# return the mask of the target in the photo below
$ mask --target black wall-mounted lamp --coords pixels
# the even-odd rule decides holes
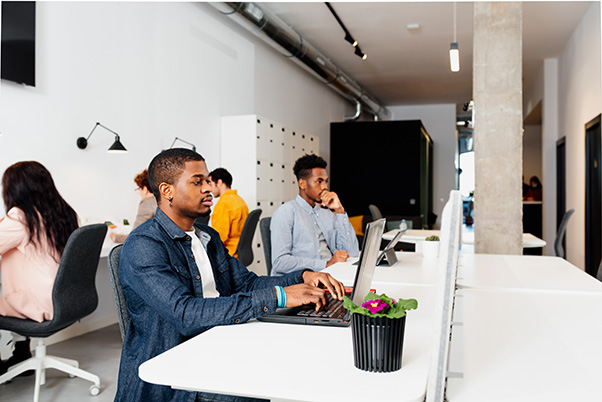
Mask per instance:
[[[173,147],[176,141],[178,141],[178,140],[187,144],[191,146],[192,146],[192,151],[195,152],[196,152],[196,146],[193,144],[178,137],[175,137],[174,140],[171,145],[170,148],[174,148]]]
[[[118,134],[105,126],[97,122],[96,124],[90,133],[86,138],[80,136],[77,140],[77,144],[78,148],[82,149],[86,148],[88,144],[88,140],[91,136],[97,127],[100,126],[109,131],[115,135],[115,141],[107,151],[113,153],[123,152],[127,152],[127,150],[120,141],[120,138]]]

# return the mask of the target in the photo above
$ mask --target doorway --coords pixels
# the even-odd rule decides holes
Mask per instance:
[[[556,142],[556,186],[557,190],[556,201],[556,230],[558,231],[566,210],[566,137],[563,137]],[[563,250],[566,250],[566,236],[563,240]]]
[[[586,272],[595,277],[601,260],[602,230],[602,167],[600,166],[602,161],[601,122],[601,115],[599,115],[585,125],[586,137],[585,145],[586,157],[586,174],[585,215],[585,264]]]

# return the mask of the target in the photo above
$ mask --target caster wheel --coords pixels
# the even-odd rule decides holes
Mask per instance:
[[[68,374],[69,378],[75,378],[76,376],[72,374]]]
[[[89,390],[90,394],[93,396],[97,396],[100,392],[100,388],[98,386],[94,385],[92,385]]]

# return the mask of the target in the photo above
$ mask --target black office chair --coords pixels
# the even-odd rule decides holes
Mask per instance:
[[[250,265],[253,261],[254,256],[252,247],[253,243],[253,239],[262,209],[256,209],[251,211],[250,211],[243,227],[237,248],[236,253],[240,262],[245,266]]]
[[[371,215],[372,221],[375,221],[379,219],[383,218],[383,217],[378,207],[372,204],[370,204],[369,207],[368,206]]]
[[[78,361],[46,355],[46,347],[44,339],[67,327],[93,312],[98,304],[98,297],[95,285],[96,273],[103,243],[107,229],[106,224],[94,224],[77,228],[69,238],[65,247],[59,266],[52,292],[52,298],[54,315],[52,320],[39,323],[32,320],[0,316],[0,329],[11,331],[27,337],[39,338],[35,352],[35,356],[10,368],[6,373],[0,376],[0,385],[26,371],[35,370],[34,402],[39,400],[40,385],[45,384],[45,370],[51,368],[68,373],[71,377],[76,376],[94,383],[89,389],[90,395],[98,395],[100,391],[100,377],[80,369]]]
[[[271,275],[272,267],[271,236],[270,225],[271,221],[271,217],[268,217],[261,219],[259,224],[261,236],[262,240],[267,271],[267,276]]]
[[[113,290],[116,306],[118,316],[118,320],[122,341],[125,339],[125,333],[130,321],[129,314],[127,307],[125,295],[119,279],[119,266],[120,256],[123,245],[121,244],[114,247],[110,252],[108,258],[108,263],[110,274],[111,282]]]
[[[554,243],[554,247],[556,255],[560,257],[565,258],[565,251],[563,246],[563,242],[565,235],[566,228],[569,220],[575,210],[570,208],[565,214],[562,219],[561,223],[558,230],[556,238]]]
[[[211,215],[207,215],[205,216],[199,216],[195,221],[195,222],[200,224],[207,225],[209,224],[210,216]]]

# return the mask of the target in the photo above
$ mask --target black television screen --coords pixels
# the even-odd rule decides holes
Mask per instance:
[[[2,1],[1,42],[1,78],[32,86],[35,86],[35,14],[36,7],[35,2],[22,2]]]

